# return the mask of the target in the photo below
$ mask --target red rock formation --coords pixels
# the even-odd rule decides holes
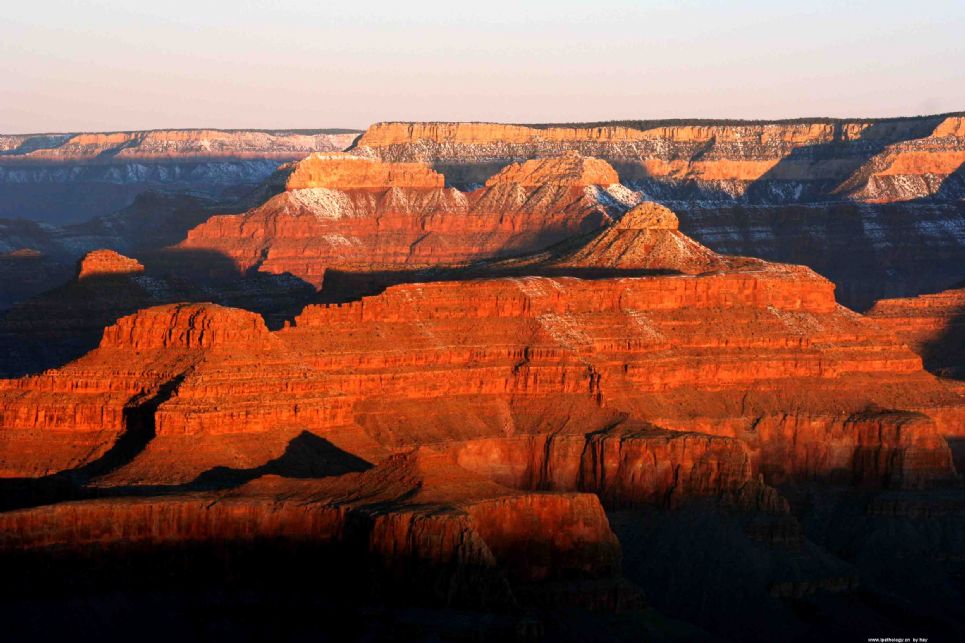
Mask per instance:
[[[444,177],[421,163],[382,163],[369,159],[346,155],[329,154],[325,155],[314,154],[293,165],[285,183],[285,190],[324,188],[348,190],[355,189],[385,190],[392,187],[419,189],[435,189],[444,187]]]
[[[273,340],[260,316],[244,310],[226,308],[212,304],[175,304],[150,308],[123,318],[105,330],[100,348],[140,351],[156,349],[200,349],[229,347],[250,350],[257,350],[271,345]]]
[[[619,178],[615,170],[606,162],[590,157],[583,157],[574,151],[569,151],[564,156],[547,159],[537,159],[510,165],[486,181],[486,187],[504,184],[516,184],[526,188],[536,188],[545,185],[580,187],[597,185],[608,186],[619,182]]]
[[[736,257],[724,257],[679,232],[677,217],[670,209],[652,202],[643,202],[630,209],[614,224],[599,233],[565,241],[543,252],[528,258],[514,258],[494,265],[505,270],[512,267],[529,271],[549,271],[565,269],[584,269],[673,271],[691,274],[719,270],[765,266],[760,260]]]
[[[880,300],[866,313],[879,323],[893,331],[924,359],[927,367],[935,372],[955,376],[965,373],[965,288],[957,288],[935,294],[925,295],[914,298]]]
[[[502,585],[501,601],[513,604],[507,579],[514,584],[568,578],[612,578],[618,570],[619,547],[597,497],[589,494],[532,494],[509,489],[460,468],[443,455],[419,450],[394,456],[369,471],[325,479],[298,481],[268,475],[229,492],[209,492],[137,499],[93,500],[0,514],[0,549],[51,547],[81,549],[96,545],[123,544],[127,546],[216,542],[222,547],[255,539],[276,538],[311,541],[317,548],[328,545],[344,548],[347,556],[364,550],[370,562],[383,567],[387,578],[413,593],[426,588],[408,575],[406,566],[418,561],[421,575],[443,580],[425,584],[441,599],[453,601],[473,586]]]
[[[924,487],[956,477],[946,435],[960,434],[965,418],[964,392],[922,371],[921,361],[888,329],[835,303],[833,284],[804,267],[719,256],[680,234],[671,212],[645,204],[594,237],[539,255],[482,266],[479,270],[543,271],[585,268],[653,269],[637,277],[506,277],[398,285],[350,304],[309,306],[288,326],[272,333],[255,313],[207,304],[177,304],[145,309],[108,327],[98,348],[75,362],[35,377],[0,381],[0,475],[28,490],[35,484],[57,499],[58,483],[89,499],[0,513],[0,551],[217,543],[220,548],[264,540],[325,546],[376,573],[377,583],[441,601],[513,605],[522,585],[594,580],[595,588],[576,591],[580,604],[613,607],[628,599],[614,578],[620,552],[600,503],[612,508],[648,506],[669,507],[706,497],[761,518],[746,528],[756,541],[802,548],[803,536],[786,503],[767,483],[819,479],[863,487]]]
[[[216,216],[192,230],[178,248],[216,252],[232,259],[241,271],[255,267],[268,273],[290,273],[316,286],[322,285],[327,270],[366,272],[434,267],[542,248],[566,237],[596,229],[640,198],[617,184],[608,193],[605,186],[587,185],[587,181],[617,182],[616,173],[602,161],[571,156],[518,169],[495,179],[485,188],[466,193],[443,186],[443,178],[425,165],[382,163],[349,156],[315,156],[287,168],[286,191],[243,215]],[[544,181],[538,188],[531,183],[537,177]],[[627,201],[621,204],[613,194]]]
[[[456,184],[482,181],[488,173],[517,159],[556,156],[572,149],[618,165],[623,181],[677,185],[694,182],[707,191],[739,196],[755,183],[766,182],[778,186],[770,198],[783,199],[795,190],[783,190],[782,185],[802,186],[804,192],[821,191],[871,202],[906,200],[934,194],[965,160],[962,114],[955,115],[891,120],[788,122],[722,122],[718,124],[648,123],[534,127],[485,123],[379,123],[371,126],[355,144],[359,150],[371,150],[387,161],[427,161],[442,169]],[[828,154],[810,153],[827,146]]]
[[[352,131],[336,133],[302,133],[278,131],[188,129],[184,130],[155,130],[130,132],[30,135],[16,137],[4,136],[0,138],[7,151],[2,164],[12,164],[82,162],[104,162],[175,160],[183,161],[228,158],[264,158],[289,160],[302,157],[314,151],[338,151],[348,146],[357,133]],[[32,145],[29,139],[46,139],[43,145]]]
[[[232,455],[232,466],[252,467],[280,455],[297,432],[307,427],[362,458],[376,461],[393,451],[429,443],[454,445],[468,441],[557,433],[579,436],[554,470],[529,478],[497,477],[529,487],[570,479],[565,488],[595,490],[616,502],[663,498],[672,489],[681,494],[729,492],[763,471],[773,480],[817,476],[915,485],[951,474],[950,454],[941,434],[961,431],[963,392],[943,385],[921,371],[921,361],[875,325],[835,304],[832,285],[806,269],[757,263],[727,271],[707,274],[597,280],[516,278],[399,286],[352,304],[308,307],[292,327],[270,334],[251,313],[194,305],[149,309],[107,330],[100,349],[60,371],[4,384],[0,421],[10,442],[3,454],[6,472],[24,475],[40,466],[33,455],[16,450],[16,434],[61,428],[90,433],[122,431],[125,409],[144,397],[157,396],[162,382],[177,382],[154,414],[156,437],[141,454],[103,480],[105,484],[188,482]],[[658,466],[650,478],[633,479],[636,464],[625,468],[630,479],[594,478],[594,461],[658,456],[663,438],[602,438],[601,453],[620,443],[615,456],[593,456],[596,442],[583,440],[588,433],[625,425],[629,417],[670,429],[734,438],[748,446],[749,466],[730,454],[725,474],[701,453],[704,439],[680,440],[680,463],[700,462],[685,485],[678,470],[671,481]],[[52,447],[42,460],[44,471],[76,462],[76,449],[59,456]],[[868,411],[873,406],[923,411],[941,424],[889,412]],[[860,453],[876,450],[896,454],[871,463]],[[532,441],[528,463],[542,449]],[[190,443],[191,458],[176,455]]]
[[[965,425],[965,389],[922,372],[921,360],[888,328],[836,304],[833,284],[807,268],[719,255],[681,234],[675,214],[657,204],[615,200],[607,164],[569,154],[560,159],[514,165],[473,193],[443,188],[440,176],[429,169],[340,156],[314,157],[286,169],[287,190],[245,216],[216,218],[200,227],[183,247],[223,251],[241,267],[291,271],[318,282],[331,266],[369,270],[460,262],[487,256],[506,243],[530,243],[548,229],[603,228],[532,255],[450,268],[466,280],[403,284],[347,304],[309,306],[286,328],[273,332],[253,312],[208,304],[175,304],[146,308],[107,327],[97,349],[62,368],[28,378],[0,381],[0,478],[0,501],[45,505],[0,513],[0,552],[71,552],[261,547],[268,543],[324,549],[371,575],[372,585],[429,597],[433,604],[512,607],[533,587],[565,586],[546,599],[613,608],[627,599],[616,579],[620,550],[602,508],[669,507],[708,498],[755,517],[743,527],[754,540],[816,557],[785,501],[768,483],[819,479],[861,487],[922,488],[956,478],[947,436],[960,435]],[[796,568],[770,587],[784,597],[854,586],[851,573],[800,578]],[[416,229],[438,244],[418,258]],[[313,245],[326,233],[329,246],[358,247],[341,254]],[[90,264],[125,267],[123,257],[107,255]],[[98,281],[138,281],[119,270]],[[700,131],[673,135],[703,140]]]
[[[596,493],[609,507],[644,505],[668,506],[698,496],[724,497],[727,493],[737,493],[752,482],[749,454],[738,440],[693,433],[671,432],[650,427],[634,429],[621,425],[617,429],[597,432],[589,435],[534,435],[510,438],[492,438],[469,441],[454,446],[453,450],[458,464],[509,486],[526,489],[577,490]]]
[[[87,253],[78,263],[77,279],[83,279],[94,276],[115,275],[127,275],[140,273],[144,271],[144,266],[138,261],[122,255],[114,251],[103,249]]]

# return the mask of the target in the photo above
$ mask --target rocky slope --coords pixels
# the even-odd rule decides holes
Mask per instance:
[[[597,497],[589,494],[535,494],[508,489],[461,468],[444,455],[421,450],[389,457],[374,468],[333,477],[302,481],[268,475],[231,491],[197,493],[148,499],[115,499],[62,503],[46,509],[8,512],[0,515],[0,549],[55,547],[75,551],[121,543],[131,548],[190,542],[237,543],[257,538],[309,541],[315,549],[332,548],[361,567],[373,564],[380,568],[378,591],[408,596],[409,601],[423,593],[427,600],[453,605],[477,602],[498,607],[513,607],[516,603],[511,587],[566,578],[606,579],[613,599],[619,600],[618,569],[620,550]],[[407,576],[414,569],[420,570],[417,579]]]
[[[346,148],[359,133],[347,130],[281,131],[231,130],[153,130],[135,132],[21,135],[0,135],[0,217],[20,217],[51,222],[77,222],[121,208],[145,190],[161,188],[197,191],[206,196],[219,196],[255,186],[271,174],[280,162],[301,158],[314,151],[338,151]]]
[[[355,145],[359,150],[372,150],[385,160],[430,162],[455,183],[481,183],[496,168],[521,159],[555,156],[571,150],[606,160],[618,169],[624,182],[661,198],[670,198],[670,192],[691,198],[738,197],[754,202],[784,203],[843,197],[872,202],[918,199],[948,188],[960,196],[962,187],[958,171],[965,159],[965,118],[960,114],[888,120],[838,121],[823,119],[777,122],[672,123],[584,124],[569,126],[531,126],[478,123],[379,123],[370,127]]]
[[[965,206],[962,201],[923,201],[874,204],[843,202],[773,206],[720,203],[670,203],[680,216],[682,230],[721,253],[752,255],[772,260],[806,264],[836,283],[839,301],[858,311],[866,311],[877,299],[910,296],[950,288],[962,280],[965,261]]]
[[[661,610],[736,640],[750,621],[762,642],[803,623],[803,638],[826,638],[844,623],[875,631],[910,623],[932,634],[954,632],[956,622],[875,571],[884,566],[925,569],[937,606],[952,605],[963,514],[953,448],[965,434],[965,387],[930,374],[883,315],[871,320],[836,303],[834,284],[808,268],[720,254],[683,234],[676,213],[612,181],[617,173],[601,160],[570,154],[507,166],[475,191],[455,190],[427,165],[340,154],[317,155],[281,169],[266,186],[276,195],[245,214],[217,216],[192,230],[187,242],[135,260],[105,250],[86,256],[69,286],[14,308],[29,334],[55,333],[58,322],[102,333],[95,348],[61,367],[0,383],[0,558],[17,583],[0,584],[3,597],[46,596],[58,578],[101,583],[126,597],[144,581],[225,592],[225,587],[292,588],[337,606],[460,607],[487,619],[471,636],[578,639],[653,631],[637,583]],[[288,280],[322,298],[335,275],[341,280],[345,302],[308,304],[295,290],[265,288],[262,280]],[[370,296],[344,279],[354,270],[367,274]],[[235,307],[186,301],[212,292]],[[432,249],[420,254],[417,234],[424,234]],[[515,246],[528,252],[509,257],[500,249]],[[861,608],[842,618],[841,605]]]
[[[964,389],[922,372],[921,363],[892,333],[834,303],[832,284],[805,268],[720,256],[692,242],[650,258],[647,276],[580,279],[562,274],[399,285],[353,303],[309,306],[288,327],[273,332],[252,312],[207,304],[177,304],[144,309],[107,328],[97,349],[60,369],[0,384],[0,493],[10,511],[0,512],[2,551],[14,569],[41,555],[76,564],[83,552],[100,551],[99,562],[163,547],[174,553],[167,573],[196,579],[208,565],[208,543],[233,553],[230,574],[264,554],[279,564],[297,545],[298,559],[369,570],[352,585],[351,596],[492,610],[549,605],[639,610],[640,594],[619,577],[619,549],[600,506],[633,512],[678,508],[653,519],[620,518],[616,527],[631,550],[629,577],[659,592],[667,572],[644,553],[651,547],[669,561],[691,553],[720,557],[714,543],[749,556],[755,573],[741,588],[751,600],[780,615],[786,600],[832,592],[854,593],[858,571],[816,545],[771,484],[837,483],[847,488],[915,493],[957,480],[948,441],[963,432]],[[680,237],[671,212],[647,203],[575,247],[520,258],[520,271],[562,270],[575,253],[582,268],[613,264],[614,235],[631,235],[621,255],[635,257],[633,240],[668,249]],[[698,601],[702,610],[684,610],[660,599],[671,613],[725,630],[741,602]],[[703,538],[667,539],[686,516],[717,516]],[[714,269],[688,275],[695,249]],[[695,587],[722,583],[684,566]],[[786,615],[764,627],[761,635],[787,626]],[[485,267],[508,271],[510,259]]]
[[[508,164],[528,159],[556,156],[572,150],[608,161],[619,173],[624,185],[673,208],[680,216],[683,231],[719,252],[763,257],[775,261],[807,264],[838,283],[840,301],[859,311],[881,298],[910,296],[951,287],[965,277],[959,266],[965,265],[965,197],[963,117],[960,113],[930,117],[848,121],[816,119],[781,122],[639,122],[536,126],[501,125],[480,123],[382,123],[370,126],[352,151],[375,154],[386,161],[425,161],[444,174],[451,185],[474,187]]]
[[[284,169],[278,180],[286,189],[243,215],[216,216],[190,231],[179,249],[217,253],[232,260],[240,271],[255,270],[277,274],[288,273],[321,288],[329,271],[370,273],[436,268],[499,255],[506,255],[539,249],[573,235],[598,229],[638,200],[639,196],[619,185],[616,173],[606,163],[574,154],[521,167],[511,167],[489,178],[485,187],[469,192],[443,187],[444,176],[419,163],[384,163],[360,156],[318,154]]]
[[[300,280],[262,273],[242,275],[217,257],[187,253],[141,253],[144,263],[111,250],[99,249],[85,254],[77,263],[73,278],[57,287],[15,304],[8,310],[0,312],[0,376],[9,377],[38,372],[64,364],[83,355],[98,345],[105,329],[120,318],[144,308],[173,302],[192,301],[213,301],[257,311],[275,325],[295,315],[305,303],[315,297],[315,290]]]
[[[884,326],[892,330],[923,358],[929,370],[960,379],[965,378],[965,287],[907,299],[892,299],[879,301],[869,310],[868,315]]]
[[[394,450],[439,443],[460,452],[461,444],[532,435],[520,477],[499,480],[541,487],[554,477],[536,455],[555,451],[534,436],[610,436],[620,445],[648,444],[651,433],[626,430],[633,422],[735,440],[747,448],[747,463],[733,450],[728,474],[702,489],[720,494],[763,474],[770,481],[827,478],[871,485],[919,485],[954,474],[945,437],[962,433],[962,390],[922,372],[921,361],[889,333],[834,303],[833,285],[807,269],[748,260],[696,275],[686,275],[675,262],[691,258],[684,252],[659,265],[662,276],[584,280],[566,276],[489,279],[396,286],[348,305],[310,306],[287,328],[271,334],[252,313],[206,305],[152,308],[124,318],[106,330],[98,350],[58,371],[6,383],[1,415],[7,445],[2,459],[9,476],[48,474],[83,465],[77,457],[96,458],[125,430],[125,408],[135,400],[156,395],[164,381],[175,387],[153,415],[157,437],[133,461],[111,473],[112,484],[184,484],[224,462],[228,451],[235,466],[250,467],[280,455],[297,430],[308,429],[371,462]],[[583,437],[560,453],[579,457],[559,467],[576,468],[566,488],[590,484]],[[52,442],[40,460],[33,449],[18,448],[20,438],[43,441],[48,433]],[[676,477],[645,493],[659,496],[677,487]],[[638,219],[667,226],[665,215]],[[190,441],[191,458],[174,456]],[[492,457],[494,466],[507,467],[502,457]]]

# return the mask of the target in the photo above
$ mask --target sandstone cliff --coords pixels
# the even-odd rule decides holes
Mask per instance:
[[[242,159],[247,158],[288,160],[301,157],[316,151],[339,151],[349,145],[358,132],[350,130],[287,131],[279,130],[239,130],[188,129],[184,130],[155,130],[126,132],[34,135],[0,135],[0,162],[5,165],[19,165],[37,163],[91,162],[102,164],[113,161],[145,161],[171,159],[182,161],[225,158]]]
[[[371,462],[394,450],[427,444],[441,444],[560,432],[607,435],[630,420],[736,440],[747,447],[747,464],[731,455],[737,476],[722,486],[697,484],[700,493],[732,491],[761,472],[770,480],[832,478],[861,484],[918,485],[954,474],[944,436],[962,433],[962,390],[945,386],[922,371],[921,361],[888,332],[834,303],[832,284],[803,268],[754,262],[704,274],[592,280],[529,277],[403,285],[347,305],[309,306],[290,328],[271,334],[251,313],[193,305],[149,309],[123,319],[105,332],[100,348],[61,370],[5,383],[0,418],[8,444],[2,459],[9,476],[76,467],[77,449],[48,448],[41,460],[17,440],[64,439],[56,427],[82,434],[84,445],[123,432],[125,409],[169,381],[174,387],[151,416],[156,437],[130,462],[109,474],[110,483],[187,483],[213,467],[226,466],[225,453],[233,453],[233,466],[252,467],[280,455],[299,431],[307,428]],[[570,452],[578,474],[571,488],[595,490],[580,439]],[[619,439],[650,450],[658,443],[645,436]],[[605,486],[624,489],[614,499],[635,497],[623,481]],[[659,486],[641,496],[657,498],[672,488]],[[176,456],[190,443],[191,457]],[[884,459],[867,460],[865,451]]]
[[[211,556],[224,557],[230,578],[288,559],[310,576],[310,586],[379,602],[499,610],[502,615],[571,605],[614,612],[640,606],[639,592],[619,578],[621,550],[610,523],[625,542],[626,573],[671,609],[681,595],[704,625],[738,588],[762,610],[843,604],[894,600],[863,585],[882,565],[906,565],[932,582],[928,565],[953,567],[962,549],[960,495],[952,449],[965,430],[965,391],[958,383],[929,375],[907,344],[956,298],[931,298],[913,315],[906,301],[869,320],[838,305],[833,283],[806,267],[722,255],[683,234],[677,214],[618,184],[611,164],[571,153],[509,166],[469,193],[444,186],[442,176],[426,164],[329,153],[285,166],[265,188],[282,191],[245,215],[216,217],[195,229],[189,242],[160,254],[172,275],[157,277],[157,256],[137,261],[109,252],[92,253],[80,266],[82,278],[13,315],[38,333],[103,324],[96,346],[77,361],[26,378],[0,381],[0,556],[18,581],[88,556],[109,577],[111,559],[131,578],[202,577]],[[337,270],[406,273],[344,303],[309,305],[285,327],[258,305],[251,279],[291,271],[323,287]],[[180,264],[196,275],[228,268],[225,286],[188,288],[173,273]],[[726,130],[666,132],[667,140],[728,140]],[[760,144],[798,144],[823,134],[801,127]],[[181,302],[187,292],[237,300],[240,307]],[[162,574],[141,573],[134,560],[145,553],[160,556]],[[845,129],[842,140],[894,136],[896,130]],[[54,316],[56,299],[69,304],[70,316]],[[897,514],[928,514],[924,527]],[[528,255],[498,256],[514,243]],[[293,308],[303,299],[279,295]],[[294,570],[281,566],[282,586]]]
[[[962,165],[965,159],[961,113],[929,117],[843,121],[819,119],[784,122],[640,122],[536,126],[471,123],[382,123],[371,126],[357,143],[356,152],[374,154],[387,161],[426,161],[456,186],[477,186],[509,164],[575,151],[607,161],[618,171],[624,185],[679,212],[683,231],[715,251],[808,265],[837,282],[839,300],[856,310],[866,310],[877,298],[909,296],[946,289],[964,279],[965,243],[962,198],[965,193]]]
[[[367,571],[356,583],[380,600],[507,610],[552,604],[615,610],[639,604],[639,594],[619,577],[620,550],[603,510],[671,509],[686,517],[712,508],[712,525],[738,523],[736,542],[791,566],[764,575],[775,595],[801,597],[819,591],[849,591],[856,583],[853,571],[815,548],[787,502],[770,484],[833,484],[838,493],[884,489],[911,493],[957,483],[949,441],[965,429],[965,390],[923,371],[920,359],[889,328],[836,304],[833,284],[807,268],[719,255],[681,234],[674,213],[652,202],[606,209],[606,226],[532,255],[453,267],[465,280],[404,283],[352,302],[308,306],[287,326],[274,332],[254,312],[209,304],[176,303],[139,310],[107,327],[96,350],[58,369],[0,384],[0,499],[17,510],[0,511],[0,554],[71,557],[94,551],[165,551],[187,568],[199,551],[289,551]],[[82,279],[79,284],[144,278],[116,273]],[[584,200],[601,188],[561,187]],[[397,187],[393,199],[425,189]],[[646,549],[630,536],[635,559]],[[298,188],[281,197],[321,188]]]
[[[333,548],[362,567],[371,566],[381,570],[370,591],[386,591],[386,586],[413,599],[420,595],[433,602],[514,606],[513,585],[573,578],[613,579],[618,569],[619,547],[596,496],[585,494],[533,494],[508,489],[462,469],[444,455],[418,450],[391,457],[371,470],[328,479],[297,481],[270,475],[228,492],[197,493],[155,498],[86,501],[0,514],[0,549],[54,547],[69,551],[123,543],[126,547],[209,542],[231,547],[255,539],[284,539],[309,542],[316,548]],[[418,569],[419,580],[408,575]]]
[[[642,123],[560,126],[531,126],[476,123],[379,123],[371,126],[357,142],[359,150],[372,150],[386,160],[429,161],[456,183],[480,183],[497,167],[522,159],[556,156],[569,149],[606,160],[616,167],[625,183],[668,198],[667,188],[683,195],[719,196],[777,203],[798,202],[837,194],[864,201],[906,200],[935,194],[958,171],[965,159],[961,114],[889,120],[843,121],[824,120],[763,123],[690,124],[682,122],[669,125]]]
[[[878,302],[869,310],[868,315],[882,325],[892,330],[925,360],[926,367],[934,372],[961,379],[965,374],[965,288],[958,288],[935,294],[923,295],[915,298],[882,300]]]
[[[78,264],[77,280],[98,276],[113,275],[130,275],[144,272],[144,266],[136,260],[124,256],[111,250],[97,250],[86,254]]]
[[[495,256],[536,250],[573,235],[600,228],[638,200],[639,196],[619,185],[616,173],[604,162],[572,155],[531,164],[494,176],[487,187],[470,192],[443,187],[443,177],[422,163],[383,163],[353,156],[327,155],[311,157],[284,169],[284,191],[243,215],[217,216],[190,231],[180,248],[218,253],[233,260],[240,272],[255,268],[268,273],[289,273],[316,286],[323,286],[327,271],[376,273],[382,271],[434,268]]]

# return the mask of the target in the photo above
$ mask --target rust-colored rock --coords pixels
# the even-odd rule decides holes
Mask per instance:
[[[674,212],[654,202],[643,202],[630,209],[616,222],[597,233],[565,241],[543,252],[524,258],[514,258],[492,264],[496,269],[528,271],[532,274],[543,274],[571,270],[608,271],[658,271],[696,274],[711,271],[764,268],[766,263],[755,259],[736,257],[725,257],[698,243],[678,230],[678,221]]]
[[[83,279],[95,276],[120,275],[129,275],[144,272],[144,266],[138,261],[111,250],[102,249],[87,253],[78,263],[77,279]]]
[[[744,195],[780,202],[797,201],[804,193],[834,198],[845,197],[868,202],[902,201],[936,195],[965,160],[960,114],[906,119],[794,122],[645,123],[534,127],[488,123],[376,123],[356,143],[357,150],[371,151],[388,161],[427,161],[442,169],[454,184],[478,182],[494,169],[526,157],[530,159],[556,156],[574,150],[618,165],[624,183],[679,191],[695,185],[709,194]]]
[[[961,379],[965,372],[965,288],[959,288],[913,298],[880,300],[868,311],[868,315],[894,332],[925,360],[926,367],[935,372]]]
[[[140,454],[102,479],[101,484],[186,483],[217,465],[249,468],[281,455],[298,430],[308,429],[366,460],[377,461],[396,450],[427,444],[452,444],[520,436],[541,436],[562,431],[579,437],[560,442],[560,463],[537,477],[496,477],[531,489],[552,479],[569,480],[562,488],[594,490],[615,503],[664,500],[670,484],[657,467],[652,478],[633,478],[634,466],[608,468],[608,475],[593,484],[596,441],[585,442],[586,434],[621,427],[621,438],[601,438],[599,458],[654,458],[697,462],[691,486],[675,482],[678,495],[732,492],[762,471],[770,480],[842,476],[857,483],[917,485],[952,474],[950,454],[942,435],[962,431],[963,394],[921,371],[921,361],[887,331],[834,303],[832,284],[804,268],[749,261],[706,273],[589,280],[535,277],[403,285],[351,304],[307,307],[292,327],[271,334],[254,314],[214,306],[182,305],[147,309],[106,330],[100,349],[56,372],[3,383],[0,404],[3,470],[13,475],[73,466],[79,450],[48,448],[42,459],[17,447],[17,440],[43,439],[43,432],[69,431],[104,437],[124,431],[126,414],[155,399],[154,438]],[[663,438],[626,433],[630,421],[735,440],[748,448],[747,464],[733,451],[724,470],[702,455],[704,437],[670,442],[683,451],[664,451]],[[859,454],[874,451],[896,454],[871,463]],[[874,407],[926,413],[916,420]],[[525,453],[545,452],[536,440]],[[190,445],[191,458],[178,457]]]
[[[680,225],[676,214],[667,207],[651,202],[644,202],[630,209],[617,223],[614,227],[623,230],[678,230]]]
[[[241,272],[254,268],[267,273],[289,273],[317,287],[324,285],[326,272],[370,273],[434,268],[540,249],[565,238],[598,229],[640,200],[637,194],[617,184],[616,172],[602,161],[572,155],[543,162],[515,172],[516,180],[494,179],[487,187],[469,192],[443,187],[443,176],[418,163],[388,163],[337,155],[317,155],[288,168],[287,190],[242,215],[216,216],[190,231],[179,249],[217,253],[231,259]],[[605,186],[585,184],[599,179]],[[537,176],[547,182],[534,185]]]
[[[583,157],[573,150],[560,157],[530,160],[522,163],[511,164],[486,181],[485,186],[490,187],[502,184],[516,184],[529,189],[545,185],[578,187],[585,187],[595,185],[608,186],[619,182],[619,178],[615,170],[606,162],[592,157]]]
[[[305,159],[293,164],[284,186],[288,190],[323,188],[346,190],[353,189],[383,190],[394,187],[417,189],[438,189],[444,187],[444,177],[427,166],[419,163],[383,163],[370,159],[350,155],[328,154],[313,154]]]
[[[459,467],[445,455],[419,449],[391,457],[368,471],[321,479],[298,481],[268,475],[231,491],[170,495],[156,498],[82,501],[0,514],[0,550],[56,547],[62,551],[121,544],[128,546],[194,544],[212,542],[224,548],[258,539],[281,538],[343,549],[345,556],[368,556],[356,563],[381,568],[382,582],[396,584],[411,596],[426,592],[431,600],[466,601],[485,589],[490,602],[513,606],[512,585],[563,579],[610,579],[618,572],[620,550],[598,499],[591,494],[535,494],[509,489]],[[412,578],[406,567],[415,564],[425,582]]]
[[[212,304],[173,304],[147,309],[123,318],[105,330],[101,344],[101,348],[126,349],[137,351],[156,349],[200,349],[229,347],[243,349],[258,349],[270,344],[272,340],[262,318],[257,314],[237,309],[227,308]]]

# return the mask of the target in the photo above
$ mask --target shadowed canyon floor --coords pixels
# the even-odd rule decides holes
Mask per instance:
[[[390,161],[363,136],[353,154],[321,153],[282,167],[264,186],[265,202],[242,213],[208,217],[175,242],[128,257],[106,249],[85,254],[71,283],[12,307],[0,327],[24,378],[0,380],[0,555],[11,579],[0,587],[12,631],[57,634],[65,622],[126,621],[158,609],[172,616],[147,638],[208,638],[222,616],[225,631],[243,640],[304,638],[425,640],[809,640],[886,631],[941,640],[962,630],[965,515],[960,470],[965,426],[965,386],[954,377],[961,302],[957,292],[878,304],[866,317],[838,304],[833,282],[804,266],[719,254],[683,233],[677,214],[623,184],[611,163],[571,151],[539,159],[516,159],[465,192],[418,159]],[[933,139],[904,150],[901,127],[881,130],[877,155],[931,154],[959,134],[952,117],[911,133]],[[863,128],[833,130],[798,133],[820,144],[860,137]],[[48,607],[56,606],[66,620],[42,623]]]

